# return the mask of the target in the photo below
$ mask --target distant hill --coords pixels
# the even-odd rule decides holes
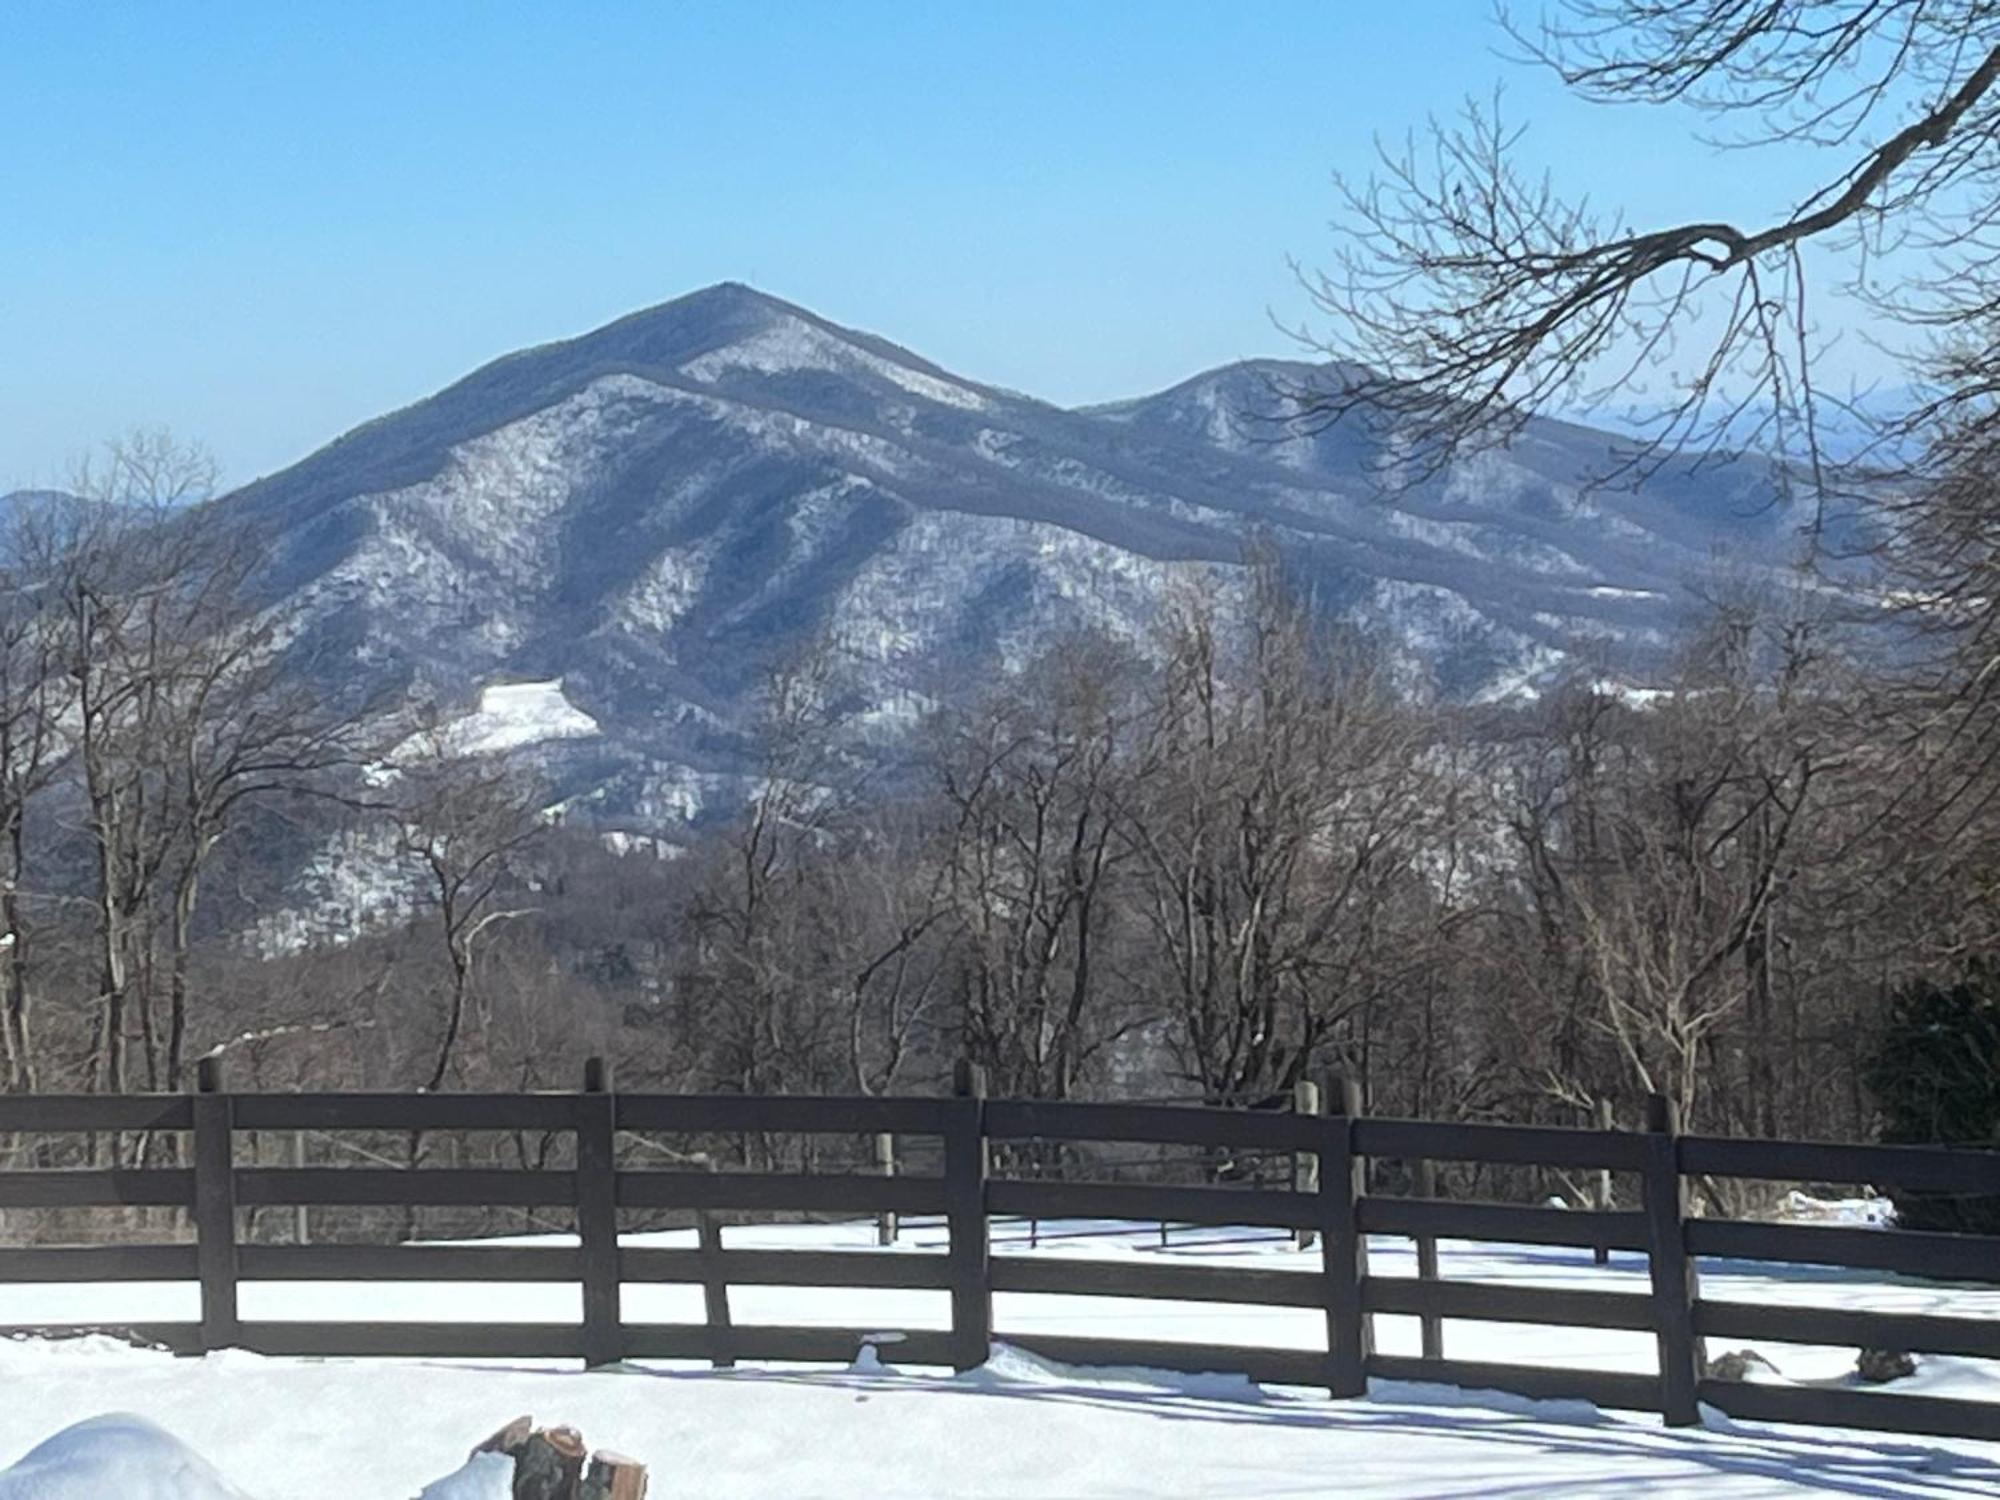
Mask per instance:
[[[1239,576],[1248,538],[1266,537],[1319,607],[1373,629],[1454,695],[1503,694],[1547,676],[1580,650],[1642,667],[1662,650],[1696,580],[1726,557],[1733,569],[1779,566],[1792,548],[1791,522],[1770,501],[1769,471],[1753,461],[1665,469],[1639,493],[1591,490],[1616,440],[1582,426],[1534,421],[1516,442],[1385,501],[1373,480],[1382,452],[1358,425],[1307,435],[1286,429],[1273,383],[1313,379],[1310,365],[1233,364],[1140,399],[1073,411],[985,385],[742,285],[722,284],[561,342],[509,355],[217,503],[275,540],[265,585],[309,660],[375,688],[420,686],[472,709],[493,684],[545,683],[506,701],[535,710],[502,737],[547,764],[561,791],[610,827],[659,828],[735,799],[745,763],[742,724],[766,661],[828,628],[851,656],[874,718],[889,731],[950,686],[1022,664],[1073,626],[1146,642],[1163,592],[1177,575]]]

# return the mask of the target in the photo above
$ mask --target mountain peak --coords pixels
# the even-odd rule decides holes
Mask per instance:
[[[1377,378],[1364,366],[1334,361],[1313,361],[1267,356],[1241,359],[1205,370],[1152,393],[1080,408],[1090,414],[1121,416],[1164,408],[1219,392],[1240,404],[1246,400],[1274,411],[1290,406],[1304,393],[1341,391],[1373,383]]]
[[[668,324],[683,326],[719,322],[768,322],[785,317],[817,321],[808,310],[742,282],[728,279],[635,311],[562,343],[576,343],[592,340],[623,330]]]
[[[740,365],[764,377],[797,368],[836,367],[849,374],[868,371],[932,397],[954,405],[977,405],[978,388],[887,339],[833,322],[807,309],[739,281],[723,281],[629,315],[575,338],[527,352],[530,357],[552,358],[554,363],[594,371],[606,367],[671,372],[706,382]]]
[[[670,370],[710,350],[752,336],[789,321],[818,321],[803,309],[740,282],[724,281],[625,315],[585,333],[525,352],[527,357],[540,357],[558,362],[596,364],[606,360]]]
[[[1249,537],[1267,538],[1321,609],[1358,622],[1453,693],[1536,681],[1581,645],[1642,657],[1671,627],[1682,580],[1708,568],[1719,535],[1745,559],[1773,557],[1782,538],[1734,517],[1770,485],[1753,467],[1652,479],[1647,501],[1576,500],[1576,480],[1610,451],[1608,436],[1537,428],[1537,442],[1436,480],[1387,507],[1374,497],[1384,449],[1367,422],[1302,433],[1284,424],[1283,392],[1339,380],[1341,369],[1276,359],[1237,362],[1116,408],[1072,412],[960,378],[887,340],[843,326],[740,282],[721,282],[570,338],[498,359],[423,402],[361,428],[292,469],[221,502],[274,542],[261,585],[295,625],[301,656],[351,668],[373,690],[411,679],[467,701],[491,684],[560,681],[601,732],[538,748],[560,793],[653,826],[730,802],[745,770],[763,662],[817,639],[838,640],[872,720],[886,737],[947,685],[1025,667],[1080,628],[1145,647],[1163,600],[1192,577],[1233,589]]]
[[[742,281],[726,279],[681,295],[656,306],[654,311],[684,305],[752,306],[792,315],[812,317],[804,308]]]

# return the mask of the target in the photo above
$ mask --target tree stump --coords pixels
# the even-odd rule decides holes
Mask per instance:
[[[581,1433],[571,1427],[536,1428],[531,1416],[520,1416],[471,1449],[470,1459],[493,1452],[513,1461],[512,1500],[643,1500],[648,1485],[645,1466],[627,1457],[604,1449],[589,1455]]]
[[[580,1500],[642,1500],[646,1492],[647,1478],[645,1468],[633,1460],[608,1451],[599,1451],[591,1459],[580,1493]]]
[[[515,1456],[514,1500],[578,1500],[587,1451],[581,1436],[574,1428],[557,1427],[533,1432]]]

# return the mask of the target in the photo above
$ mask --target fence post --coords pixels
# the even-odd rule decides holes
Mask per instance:
[[[878,1172],[883,1178],[893,1178],[896,1174],[895,1139],[892,1133],[885,1132],[875,1135],[875,1159]],[[884,1210],[877,1217],[877,1241],[879,1246],[890,1246],[897,1242],[899,1230],[899,1217],[893,1210]]]
[[[294,1207],[294,1243],[302,1245],[309,1243],[310,1211],[309,1205],[299,1204]],[[307,1144],[307,1134],[303,1129],[292,1133],[291,1166],[295,1169],[303,1169],[308,1165]]]
[[[1436,1236],[1431,1235],[1415,1236],[1415,1249],[1419,1282],[1436,1283],[1440,1278]],[[1424,1313],[1420,1319],[1421,1353],[1424,1360],[1439,1360],[1443,1359],[1442,1318],[1435,1313]],[[1423,1158],[1416,1164],[1416,1196],[1428,1200],[1436,1197],[1436,1162],[1430,1158]]]
[[[1365,1184],[1365,1162],[1354,1150],[1353,1127],[1361,1112],[1359,1085],[1351,1078],[1335,1077],[1327,1094],[1333,1111],[1324,1122],[1318,1198],[1328,1338],[1328,1387],[1335,1398],[1363,1396],[1367,1393],[1367,1362],[1373,1353],[1372,1323],[1364,1309],[1363,1290],[1367,1274],[1367,1253],[1359,1222],[1359,1203]]]
[[[615,1364],[623,1358],[621,1275],[616,1196],[616,1098],[613,1071],[606,1059],[593,1057],[585,1063],[583,1089],[576,1102],[576,1224],[579,1238],[582,1291],[582,1349],[587,1368]]]
[[[944,1158],[951,1284],[953,1365],[960,1373],[982,1366],[989,1358],[992,1334],[992,1303],[990,1283],[990,1245],[986,1206],[988,1159],[984,1129],[985,1076],[978,1066],[962,1058],[955,1065],[953,1083],[954,1098],[944,1142]]]
[[[1594,1207],[1600,1211],[1607,1211],[1613,1208],[1613,1177],[1611,1169],[1607,1167],[1599,1169],[1597,1183],[1597,1200]],[[1598,1131],[1608,1132],[1614,1129],[1613,1107],[1608,1096],[1596,1099],[1594,1116]],[[1593,1246],[1593,1261],[1598,1266],[1608,1265],[1610,1256],[1609,1246],[1601,1242]]]
[[[200,1290],[200,1333],[202,1350],[211,1351],[234,1346],[239,1341],[233,1100],[225,1090],[220,1057],[206,1055],[197,1062],[196,1095],[192,1102],[194,1177],[194,1220],[197,1268]]]
[[[705,1322],[709,1335],[711,1365],[718,1369],[734,1368],[735,1362],[731,1334],[733,1326],[723,1252],[721,1219],[716,1212],[704,1210],[697,1214],[698,1259],[701,1271]]]
[[[1293,1158],[1293,1187],[1295,1191],[1315,1194],[1319,1191],[1320,1163],[1318,1154],[1309,1152],[1295,1152]],[[1315,1081],[1302,1079],[1294,1083],[1292,1105],[1294,1113],[1305,1116],[1315,1116],[1322,1113],[1323,1104],[1320,1086]],[[1316,1231],[1308,1227],[1300,1227],[1294,1230],[1295,1248],[1302,1251],[1310,1250],[1316,1242]]]
[[[1699,1424],[1698,1387],[1705,1363],[1701,1341],[1695,1336],[1693,1311],[1699,1293],[1695,1267],[1685,1248],[1686,1191],[1679,1167],[1679,1117],[1672,1099],[1656,1094],[1648,1098],[1647,1115],[1648,1148],[1643,1174],[1643,1193],[1648,1235],[1648,1252],[1660,1370],[1661,1413],[1668,1426],[1690,1426]]]

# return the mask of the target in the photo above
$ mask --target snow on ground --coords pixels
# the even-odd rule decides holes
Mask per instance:
[[[1876,1197],[1841,1198],[1837,1199],[1821,1198],[1794,1189],[1785,1196],[1780,1215],[1789,1221],[1860,1227],[1888,1228],[1894,1224],[1894,1207],[1889,1199]]]
[[[115,1412],[73,1424],[40,1443],[16,1464],[0,1474],[0,1500],[243,1500],[242,1492],[229,1485],[199,1456],[167,1432],[140,1417]]]
[[[1576,1403],[1533,1403],[1413,1386],[1379,1388],[1368,1401],[1336,1403],[1306,1393],[1260,1392],[1242,1382],[1070,1370],[1004,1348],[986,1369],[961,1378],[878,1369],[637,1370],[591,1374],[398,1362],[319,1362],[226,1355],[191,1361],[95,1343],[9,1346],[0,1356],[8,1400],[0,1413],[0,1454],[108,1402],[153,1413],[257,1500],[405,1500],[462,1464],[471,1445],[518,1413],[578,1425],[591,1442],[619,1447],[650,1467],[653,1500],[808,1500],[865,1494],[873,1500],[1170,1500],[1295,1500],[1309,1496],[1397,1497],[1695,1495],[1721,1500],[1818,1494],[1901,1496],[1990,1494],[2000,1463],[1974,1445],[1737,1427],[1671,1432],[1644,1418],[1610,1418]],[[5,1500],[225,1500],[232,1491],[26,1490]],[[473,1471],[431,1490],[432,1500],[488,1500],[491,1478]]]
[[[503,1455],[495,1453],[478,1453],[471,1456],[463,1468],[424,1488],[417,1500],[512,1500],[513,1461]]]
[[[93,1339],[0,1344],[0,1463],[107,1407],[138,1413],[177,1434],[256,1500],[411,1496],[464,1463],[470,1445],[518,1414],[575,1425],[595,1444],[628,1452],[652,1468],[654,1497],[1063,1497],[1067,1500],[1350,1496],[1599,1495],[1975,1495],[2000,1486],[2000,1446],[1731,1423],[1713,1413],[1703,1431],[1665,1431],[1654,1416],[1378,1382],[1367,1402],[1333,1402],[1312,1391],[1261,1390],[1239,1377],[1067,1369],[1006,1346],[968,1377],[896,1368],[893,1340],[858,1354],[854,1368],[752,1367],[729,1372],[665,1363],[590,1374],[530,1362],[312,1361],[229,1353],[190,1361]],[[1003,1293],[995,1317],[1004,1333],[1055,1332],[1312,1349],[1324,1335],[1318,1315],[1306,1310]],[[578,1316],[577,1292],[569,1286],[271,1283],[244,1287],[246,1318],[562,1320]],[[1255,1231],[1158,1230],[1074,1221],[1044,1225],[1032,1251],[1028,1224],[996,1223],[995,1252],[1316,1270],[1319,1256]],[[1718,1298],[2000,1316],[2000,1288],[1966,1288],[1811,1268],[1705,1262],[1705,1293]],[[893,1328],[944,1327],[949,1309],[943,1292],[732,1288],[735,1321]],[[1651,1371],[1653,1348],[1647,1335],[1449,1321],[1445,1348],[1454,1357]],[[1646,1290],[1644,1257],[1619,1253],[1599,1269],[1585,1251],[1443,1243],[1445,1276],[1513,1285]],[[191,1285],[0,1287],[0,1322],[135,1321],[193,1316]],[[872,1224],[738,1227],[725,1232],[732,1245],[937,1253],[945,1231],[920,1219],[893,1251],[872,1250]],[[2000,1365],[1931,1357],[1902,1389],[2000,1400]],[[1847,1382],[1854,1351],[1763,1344],[1782,1380]],[[699,1288],[627,1287],[630,1321],[699,1320]],[[1379,1239],[1370,1249],[1377,1275],[1413,1274],[1409,1243]],[[1380,1316],[1376,1327],[1385,1352],[1416,1352],[1415,1320]],[[482,1497],[477,1474],[434,1497]],[[633,1243],[692,1244],[689,1233],[630,1236]]]

